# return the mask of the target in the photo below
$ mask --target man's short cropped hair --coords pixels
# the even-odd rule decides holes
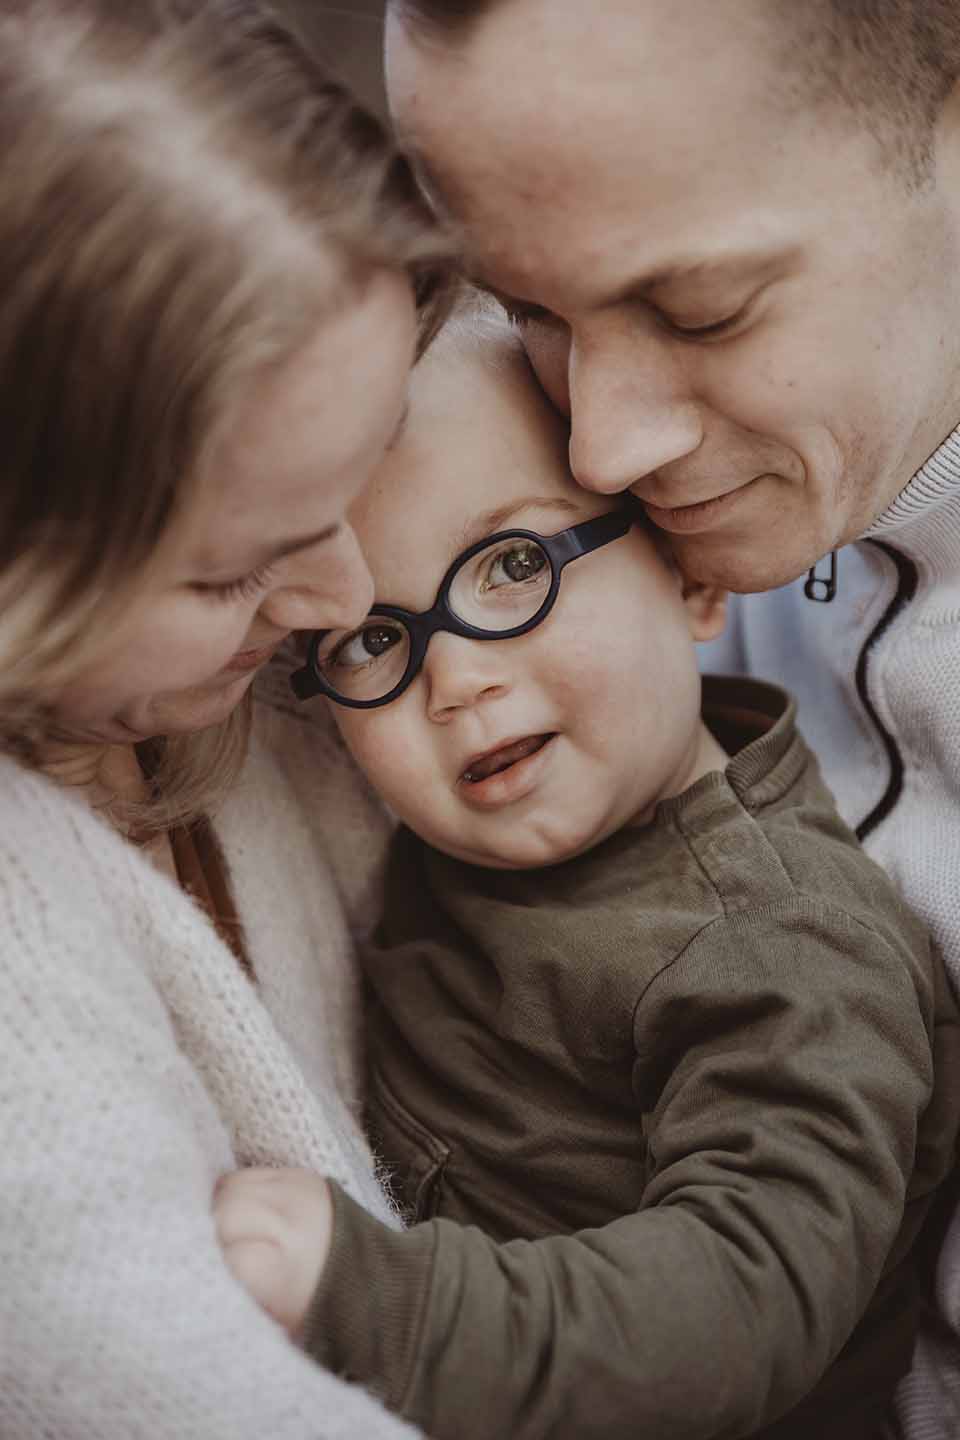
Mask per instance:
[[[784,81],[787,100],[804,105],[823,104],[848,110],[876,137],[889,167],[901,173],[912,184],[921,183],[929,172],[935,127],[945,101],[960,76],[960,0],[774,0],[769,9],[772,36]],[[387,0],[387,8],[420,37],[439,43],[463,44],[479,21],[516,0]]]

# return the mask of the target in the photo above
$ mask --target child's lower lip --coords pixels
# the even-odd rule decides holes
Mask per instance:
[[[529,793],[539,781],[543,769],[549,762],[556,734],[550,734],[542,746],[531,754],[483,780],[472,782],[460,779],[457,785],[458,793],[465,802],[481,808],[494,808],[514,802]]]

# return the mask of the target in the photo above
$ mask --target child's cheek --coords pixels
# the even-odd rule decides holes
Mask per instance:
[[[383,728],[379,722],[379,712],[363,712],[336,705],[335,716],[337,727],[354,760],[375,788],[381,790],[391,768],[388,754],[382,744],[378,744],[378,732]]]
[[[590,703],[591,698],[608,690],[614,679],[615,666],[610,651],[609,634],[597,615],[587,612],[575,617],[571,616],[564,625],[544,634],[539,670],[557,698],[562,697],[565,704],[575,707]]]

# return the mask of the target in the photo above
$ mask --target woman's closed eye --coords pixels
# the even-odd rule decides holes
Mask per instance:
[[[250,602],[260,597],[268,586],[273,573],[271,566],[264,566],[232,581],[211,583],[195,582],[192,588],[199,593],[224,602],[242,600]]]

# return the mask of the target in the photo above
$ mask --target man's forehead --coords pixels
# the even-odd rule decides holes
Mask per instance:
[[[556,20],[542,47],[519,51],[523,15],[539,16],[539,0],[516,0],[496,11],[462,49],[421,46],[397,56],[391,94],[406,136],[417,154],[428,192],[466,229],[466,247],[480,276],[504,287],[508,267],[513,281],[540,272],[558,235],[577,255],[577,264],[587,271],[612,263],[619,243],[635,247],[641,234],[646,266],[706,264],[715,243],[682,257],[665,241],[686,223],[699,228],[708,209],[720,220],[731,189],[755,173],[752,192],[761,199],[778,160],[775,127],[762,134],[770,97],[770,78],[764,65],[751,79],[739,63],[743,35],[726,35],[726,59],[715,50],[701,59],[678,48],[676,26],[664,38],[639,24],[634,8],[603,0],[625,22],[620,44],[591,7],[549,7]],[[729,16],[751,0],[715,0]],[[655,52],[661,37],[668,56],[663,62]],[[681,9],[696,11],[693,0],[682,0]],[[655,234],[659,223],[665,230],[663,245]],[[743,209],[739,199],[725,208]],[[570,10],[581,16],[571,25]],[[594,22],[582,20],[589,8]]]
[[[604,308],[681,293],[711,295],[748,280],[757,284],[792,266],[803,249],[800,221],[790,209],[778,208],[770,191],[713,197],[700,190],[694,207],[659,196],[655,213],[639,194],[621,204],[602,195],[580,207],[541,201],[535,210],[539,225],[525,224],[532,211],[524,206],[465,206],[462,242],[465,266],[475,284],[491,293],[509,311],[513,301],[524,301],[560,311]]]
[[[387,26],[386,61],[390,104],[403,133],[416,132],[419,120],[435,111],[451,115],[458,95],[463,95],[465,113],[479,120],[501,108],[513,117],[545,119],[559,134],[585,94],[591,109],[612,118],[618,113],[641,115],[662,98],[676,116],[685,113],[701,98],[704,85],[732,105],[760,79],[763,89],[782,84],[783,27],[771,24],[771,0],[638,0],[590,0],[590,4],[557,4],[555,0],[513,0],[491,7],[463,34],[425,36],[402,22],[402,5],[391,11]],[[474,104],[484,91],[493,104],[478,113]]]

